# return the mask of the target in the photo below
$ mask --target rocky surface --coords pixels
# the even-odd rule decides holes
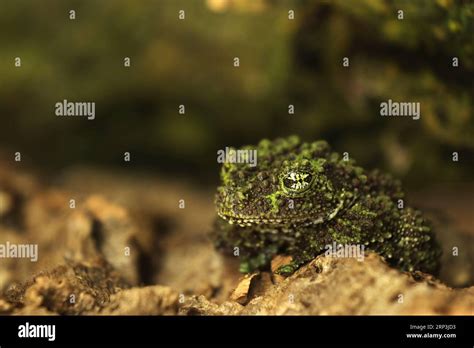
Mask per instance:
[[[0,169],[0,243],[37,243],[39,248],[38,262],[23,258],[0,258],[0,314],[86,315],[90,314],[115,315],[139,314],[150,315],[178,315],[265,314],[277,315],[318,314],[474,314],[474,289],[471,278],[472,258],[468,248],[461,248],[460,257],[445,263],[447,268],[439,280],[425,274],[407,274],[391,268],[377,254],[369,253],[363,261],[320,256],[287,278],[266,271],[245,276],[237,272],[237,260],[224,258],[215,252],[207,236],[214,216],[212,192],[203,192],[178,180],[159,180],[146,176],[134,176],[89,169],[73,169],[62,174],[53,184],[45,185],[33,177],[1,162]],[[464,237],[457,236],[456,245],[470,245],[464,230]],[[271,263],[275,270],[286,257],[282,255]],[[449,250],[453,244],[446,236],[441,238]]]
[[[209,314],[282,315],[321,315],[414,314],[438,314],[445,315],[458,314],[473,315],[474,287],[455,290],[449,288],[429,276],[421,274],[403,274],[391,268],[376,254],[369,254],[363,263],[353,259],[339,259],[321,256],[299,270],[295,274],[276,284],[269,284],[243,306],[231,301],[216,305],[202,296],[194,297],[179,310],[182,314]],[[249,289],[249,293],[260,284],[255,284]],[[244,283],[249,282],[245,278]]]

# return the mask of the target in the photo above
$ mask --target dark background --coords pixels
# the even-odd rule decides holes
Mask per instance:
[[[338,152],[347,152],[361,164],[369,168],[380,167],[403,179],[407,187],[434,186],[447,183],[472,182],[474,142],[473,89],[474,65],[473,22],[474,4],[470,1],[303,1],[225,0],[193,1],[162,0],[132,1],[114,0],[92,1],[50,0],[42,1],[0,0],[0,149],[8,159],[17,151],[22,151],[23,163],[50,174],[76,164],[95,164],[112,168],[126,166],[159,174],[164,173],[214,185],[218,178],[217,149],[257,142],[261,139],[297,134],[307,141],[326,138]],[[421,102],[421,119],[417,121],[407,117],[384,118],[379,115],[380,102],[388,100]],[[92,101],[96,103],[96,119],[55,117],[54,104],[65,99],[72,101]],[[132,153],[132,162],[124,165],[123,154],[126,150]],[[14,68],[14,57],[22,57],[22,68]],[[346,56],[350,58],[350,68],[343,68],[341,59]],[[131,57],[131,68],[123,67],[123,57]],[[459,152],[460,161],[456,163],[451,160],[453,151]],[[180,103],[186,106],[186,115],[177,114]],[[459,68],[452,67],[453,56],[460,58]],[[240,68],[233,67],[233,57],[240,57]],[[295,105],[295,115],[288,115],[288,104]],[[186,20],[178,20],[178,12],[185,9]],[[404,10],[404,20],[397,20],[397,10]],[[288,20],[288,10],[295,10],[295,20]],[[70,9],[76,10],[76,20],[69,20]]]

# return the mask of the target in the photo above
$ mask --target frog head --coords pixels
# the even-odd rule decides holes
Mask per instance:
[[[236,224],[243,227],[256,225],[273,227],[295,225],[304,225],[319,224],[334,218],[341,211],[348,200],[354,194],[344,186],[345,165],[339,165],[340,161],[330,151],[329,145],[324,141],[319,141],[311,143],[301,143],[298,137],[293,136],[286,138],[280,138],[273,141],[263,140],[256,146],[246,146],[241,149],[252,151],[256,150],[258,160],[256,166],[252,166],[247,163],[224,163],[221,170],[221,184],[218,188],[216,198],[217,214],[231,224]]]

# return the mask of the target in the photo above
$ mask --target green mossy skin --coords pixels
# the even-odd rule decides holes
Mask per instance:
[[[222,185],[218,187],[215,201],[218,215],[212,237],[218,249],[230,254],[237,250],[241,261],[240,272],[245,273],[268,269],[272,258],[279,253],[292,256],[292,262],[278,270],[283,274],[290,274],[303,264],[325,251],[325,246],[334,242],[342,244],[364,244],[366,249],[379,253],[393,266],[406,271],[418,270],[434,274],[439,272],[441,251],[429,224],[418,211],[406,206],[398,208],[399,201],[404,199],[400,182],[377,170],[369,172],[356,165],[354,160],[344,161],[338,153],[332,152],[326,141],[302,143],[296,135],[271,141],[264,139],[256,146],[246,146],[245,149],[257,150],[258,164],[254,167],[244,163],[225,163],[221,172]]]

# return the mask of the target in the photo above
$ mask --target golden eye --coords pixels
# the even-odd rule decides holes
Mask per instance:
[[[300,193],[305,191],[310,188],[311,184],[313,180],[313,175],[307,172],[290,171],[283,176],[281,180],[282,188],[286,191],[296,193]]]

